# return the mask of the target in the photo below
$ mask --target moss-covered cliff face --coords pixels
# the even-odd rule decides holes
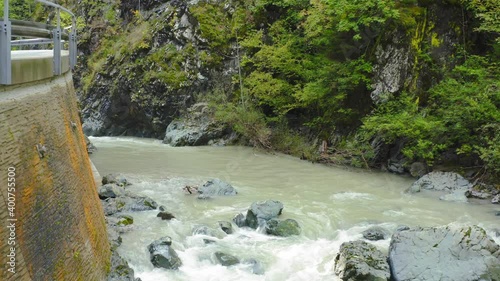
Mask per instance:
[[[84,63],[77,81],[82,106],[85,132],[96,135],[130,135],[162,138],[166,127],[172,120],[181,116],[192,103],[199,101],[209,101],[215,105],[218,119],[229,124],[255,144],[300,154],[305,153],[284,147],[283,143],[295,143],[297,133],[318,144],[323,140],[323,156],[305,155],[336,162],[339,157],[352,159],[351,164],[374,165],[387,165],[396,160],[404,171],[414,161],[422,161],[430,167],[447,161],[465,166],[495,167],[499,163],[499,149],[492,145],[498,132],[499,112],[498,72],[495,68],[499,55],[497,19],[499,12],[495,1],[425,1],[421,0],[387,1],[256,0],[248,1],[141,1],[141,7],[137,1],[83,1],[77,7],[86,24],[80,43]],[[456,103],[469,96],[468,92],[478,93],[463,104],[465,112],[477,112],[452,121],[457,109]],[[457,138],[461,134],[471,134],[470,138]],[[467,90],[453,90],[452,85]]]

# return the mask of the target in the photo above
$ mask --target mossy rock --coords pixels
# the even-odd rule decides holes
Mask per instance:
[[[119,217],[119,222],[118,220],[117,225],[121,226],[125,226],[133,224],[134,221],[132,216],[126,215],[122,215],[120,216]]]
[[[288,219],[281,221],[276,219],[272,219],[267,222],[266,229],[266,233],[272,235],[284,237],[290,237],[288,236],[298,235],[302,232],[300,226],[297,221],[296,221],[292,219]]]

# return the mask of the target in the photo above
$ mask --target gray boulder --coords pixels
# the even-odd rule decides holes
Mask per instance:
[[[202,186],[198,188],[198,193],[201,194],[197,197],[200,199],[206,199],[206,197],[221,196],[233,196],[237,194],[237,192],[235,188],[229,184],[219,179],[215,179],[207,181],[203,186]]]
[[[244,214],[240,213],[233,218],[233,222],[239,227],[242,227],[247,226],[246,223],[246,218]]]
[[[452,172],[442,172],[438,171],[436,172],[432,172],[425,175],[413,183],[407,191],[407,192],[412,193],[416,193],[422,190],[428,190],[446,192],[447,194],[441,196],[440,200],[448,201],[463,202],[467,202],[466,193],[472,188],[472,184],[467,180],[460,175],[456,173]]]
[[[375,241],[380,240],[384,240],[386,237],[388,233],[389,232],[385,229],[381,227],[377,226],[374,226],[362,232],[363,237],[368,240]]]
[[[335,273],[339,276],[341,280],[348,281],[385,281],[390,279],[390,270],[385,255],[371,244],[359,240],[359,241],[346,242],[342,244],[335,260]]]
[[[491,203],[494,204],[500,204],[500,194],[497,194],[496,196],[492,198]]]
[[[227,127],[219,122],[216,122],[212,117],[208,105],[205,103],[198,103],[189,108],[187,116],[182,119],[173,121],[168,125],[163,142],[172,146],[195,146],[206,145],[212,142],[216,142],[227,136],[230,132]]]
[[[152,263],[155,267],[159,267],[167,269],[177,269],[182,266],[182,262],[175,251],[171,246],[172,242],[171,237],[166,236],[155,241],[148,246],[148,250],[150,253],[150,259]]]
[[[447,192],[460,191],[464,192],[472,188],[472,184],[467,180],[460,175],[456,173],[450,172],[442,172],[438,171],[436,172],[432,172],[425,175],[413,183],[411,187],[407,190],[411,193],[419,192],[422,190],[447,191]]]
[[[273,200],[266,200],[268,201],[255,202],[253,203],[247,213],[245,221],[245,225],[246,225],[256,230],[259,226],[265,226],[266,222],[281,215],[283,207],[283,205],[281,202]]]
[[[272,219],[268,221],[267,220],[266,229],[266,233],[272,235],[278,236],[285,237],[296,235],[298,235],[301,233],[301,229],[297,221],[290,219],[282,220]]]
[[[457,190],[447,194],[445,194],[439,197],[440,200],[444,201],[457,202],[461,202],[465,203],[468,202],[468,199],[465,193],[468,191],[461,190]]]
[[[209,227],[205,225],[198,225],[193,228],[192,234],[195,235],[203,235],[215,237],[216,236],[214,230]]]
[[[240,263],[239,259],[237,257],[221,252],[217,251],[219,252],[215,252],[215,257],[218,263],[219,263],[223,266],[230,266],[235,265]]]
[[[102,186],[98,189],[98,195],[101,200],[103,200],[109,198],[114,198],[125,195],[125,190],[124,188],[113,183],[114,184],[106,184]]]
[[[231,222],[225,221],[219,221],[218,224],[221,229],[227,234],[232,234],[233,232],[233,228]]]
[[[395,281],[412,280],[419,281],[450,280],[459,281],[482,280],[500,280],[500,248],[486,233],[483,229],[477,226],[466,227],[450,226],[445,227],[419,228],[395,233],[392,238],[389,250],[389,260],[392,276]]]
[[[132,194],[127,195],[114,198],[110,198],[101,201],[104,209],[105,215],[109,216],[123,211],[144,211],[157,209],[158,205],[155,201],[148,197],[144,196],[140,196]]]
[[[126,186],[131,185],[126,178],[121,175],[117,174],[109,174],[102,177],[102,183],[103,185],[110,184],[115,184],[119,186]]]

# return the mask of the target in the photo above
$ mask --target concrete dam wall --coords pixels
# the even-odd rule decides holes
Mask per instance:
[[[0,239],[1,266],[0,280],[105,280],[110,266],[110,253],[102,207],[98,198],[79,118],[76,97],[70,72],[62,76],[36,82],[17,85],[0,87]]]

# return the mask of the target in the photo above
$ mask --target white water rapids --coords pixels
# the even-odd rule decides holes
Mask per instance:
[[[237,280],[247,280],[292,281],[339,280],[334,273],[334,259],[342,242],[362,239],[361,232],[376,224],[394,232],[398,225],[419,226],[437,226],[451,223],[480,225],[492,235],[494,228],[499,226],[499,218],[494,214],[500,207],[489,204],[443,202],[430,193],[407,194],[403,191],[412,184],[413,179],[384,173],[330,167],[310,163],[288,156],[270,154],[245,147],[190,147],[174,148],[155,140],[131,138],[90,138],[99,150],[90,157],[101,174],[122,173],[134,184],[127,189],[137,194],[149,196],[177,217],[172,221],[163,221],[156,216],[159,210],[129,213],[134,219],[133,230],[123,235],[123,244],[117,249],[143,281],[178,280],[216,281]],[[202,235],[192,235],[193,228],[199,225],[206,225],[216,229],[218,220],[231,221],[235,215],[248,209],[252,202],[270,199],[279,200],[285,205],[280,219],[292,218],[298,221],[303,233],[297,237],[282,238],[265,235],[252,230],[235,228],[235,234],[225,236],[222,231],[217,232],[216,244],[204,244]],[[174,247],[184,265],[177,271],[154,268],[149,259],[148,244],[163,236],[172,236]],[[186,195],[182,189],[186,185],[200,185],[211,178],[219,178],[232,184],[238,191],[239,195],[198,201],[195,196]],[[248,264],[226,267],[217,264],[213,255],[217,250],[236,256],[241,259],[253,258],[261,262],[266,270],[264,275],[251,274]],[[388,239],[371,243],[387,253],[389,243]]]

